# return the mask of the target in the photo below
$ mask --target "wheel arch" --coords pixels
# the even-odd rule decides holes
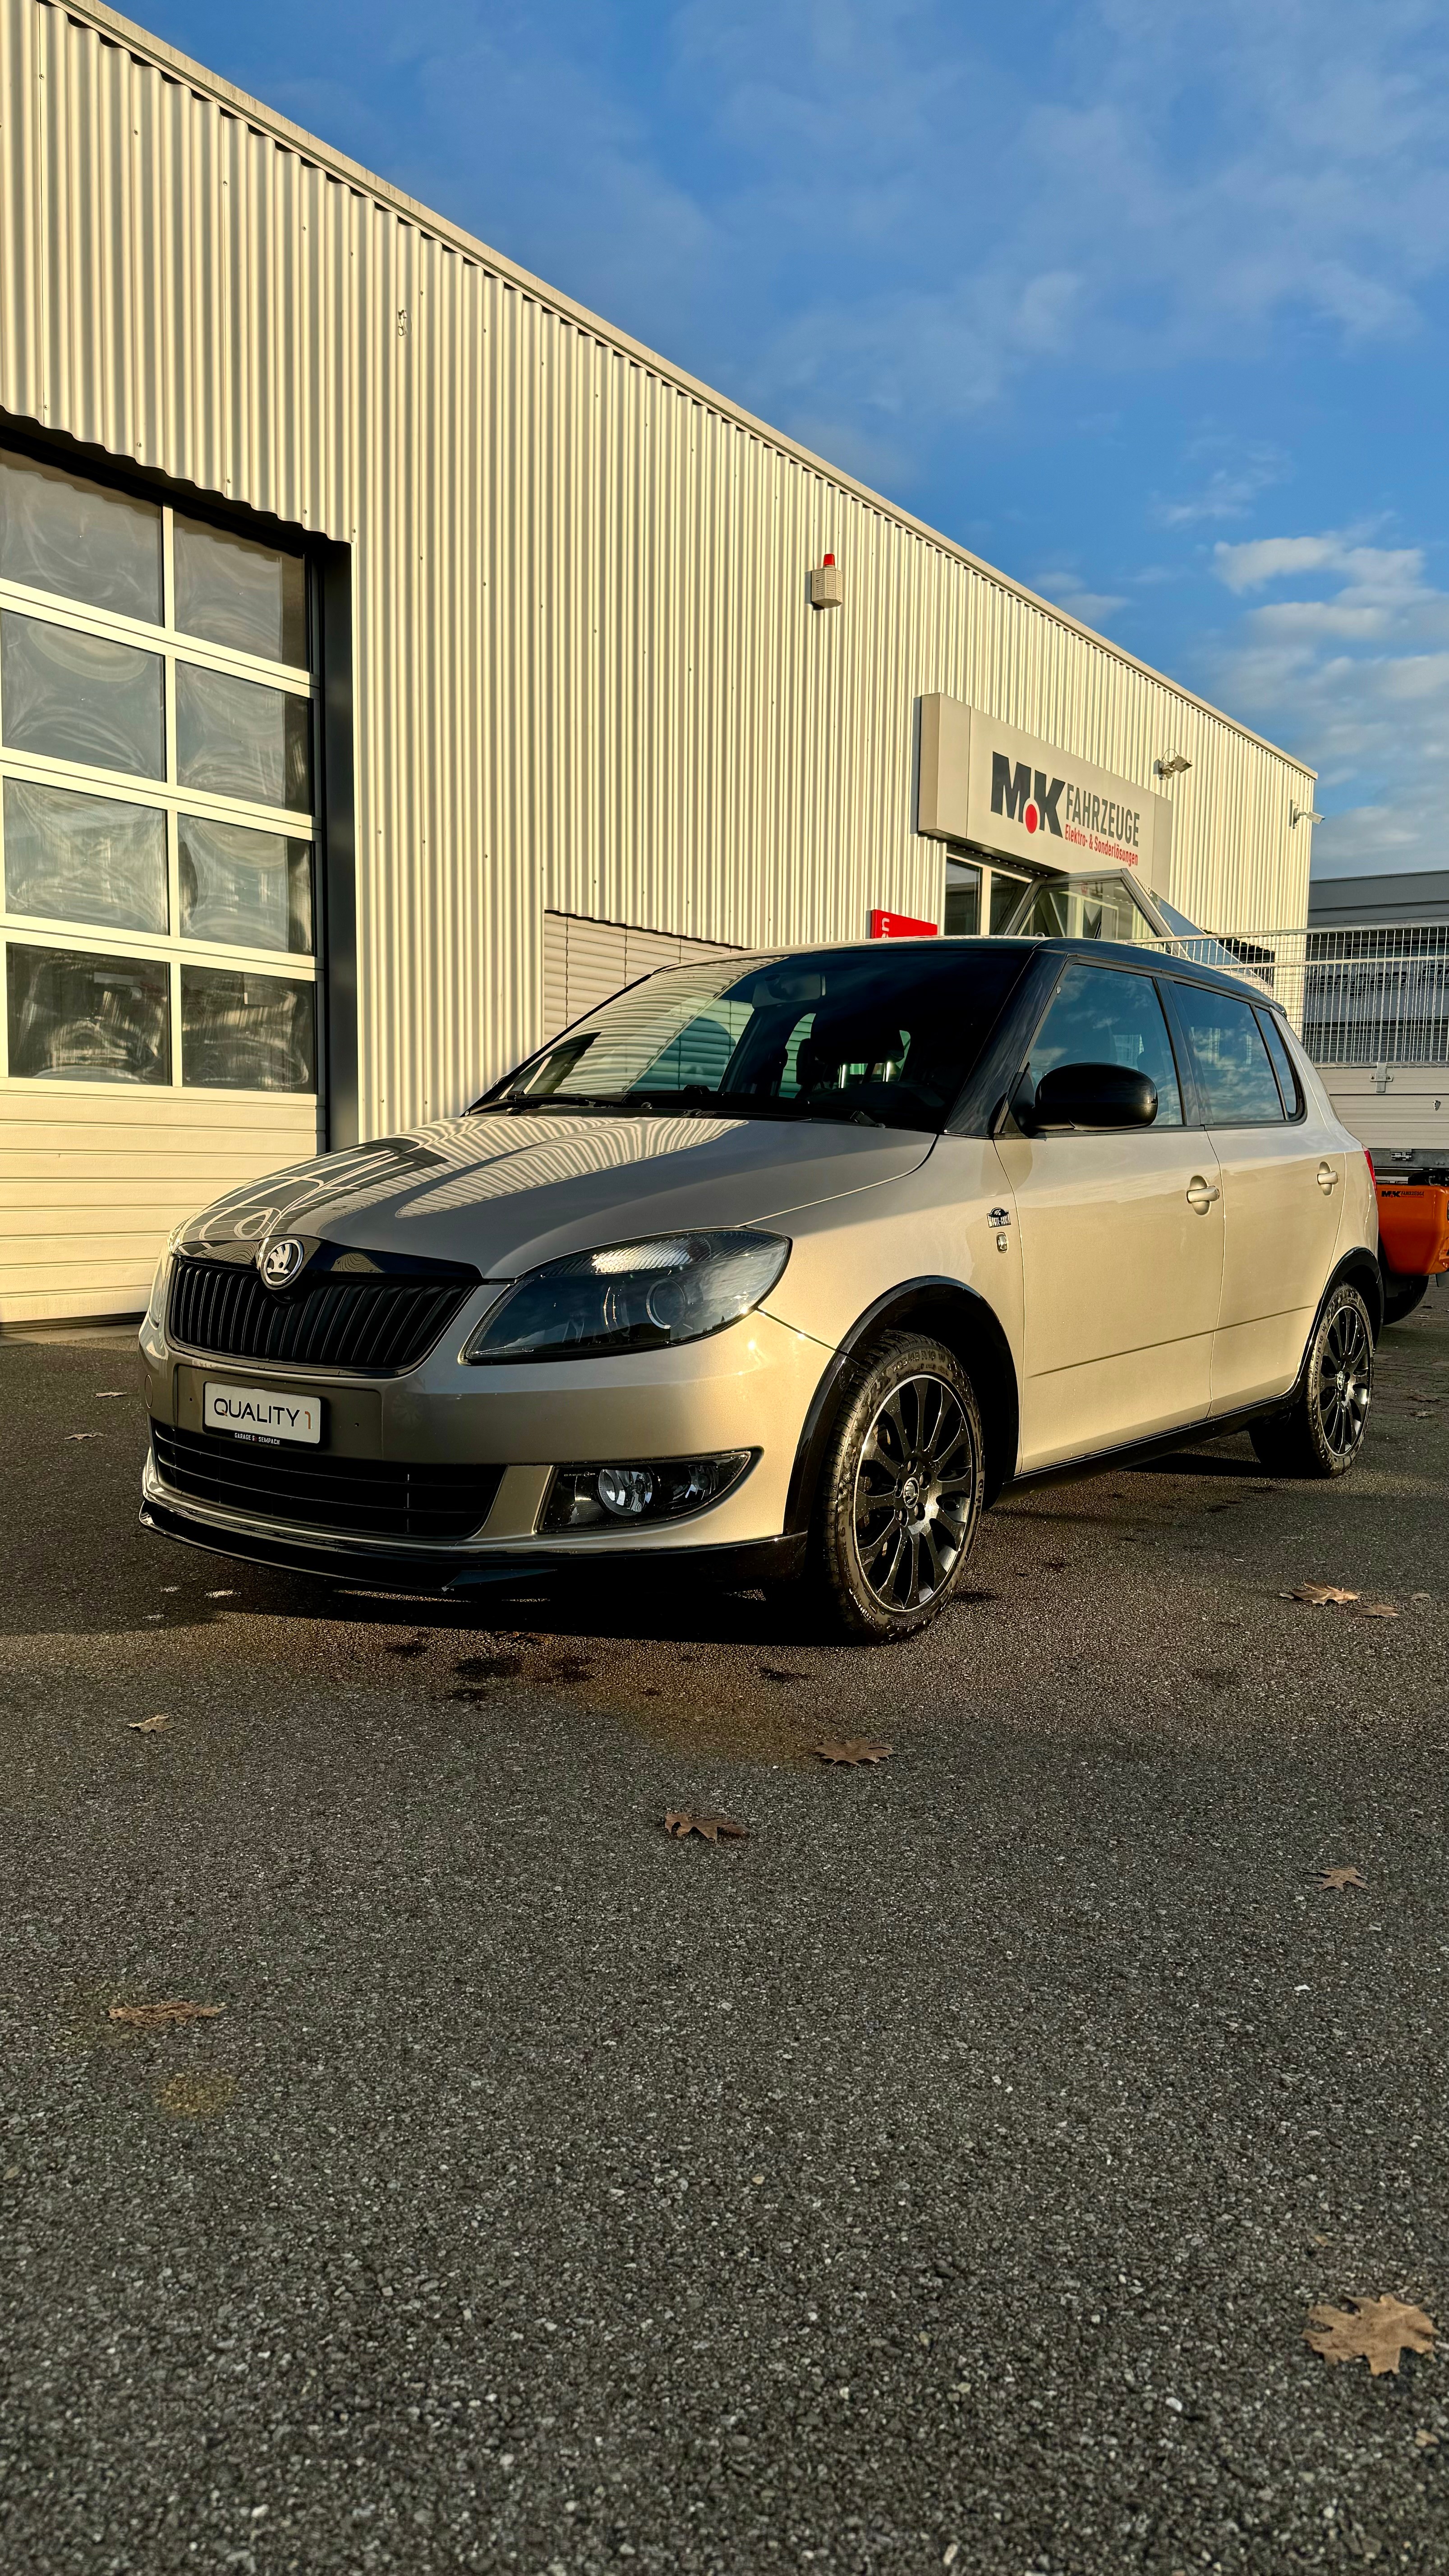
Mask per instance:
[[[825,1366],[799,1439],[787,1500],[785,1528],[789,1533],[809,1528],[821,1468],[840,1411],[867,1371],[876,1342],[884,1332],[905,1329],[928,1332],[953,1352],[971,1377],[981,1415],[985,1450],[984,1502],[988,1508],[1015,1471],[1019,1442],[1019,1391],[1015,1364],[1002,1323],[981,1293],[945,1276],[924,1276],[892,1287],[863,1312]]]
[[[1353,1285],[1363,1296],[1368,1309],[1375,1342],[1379,1339],[1383,1328],[1385,1293],[1381,1264],[1375,1253],[1365,1245],[1352,1248],[1341,1257],[1324,1290],[1305,1349],[1305,1360],[1325,1304],[1336,1288],[1344,1284]]]

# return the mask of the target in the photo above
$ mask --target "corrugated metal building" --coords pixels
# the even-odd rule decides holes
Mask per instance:
[[[0,0],[0,749],[6,997],[0,1065],[0,1322],[136,1311],[166,1227],[214,1192],[308,1151],[455,1109],[556,1025],[641,968],[698,947],[864,936],[877,911],[941,924],[952,870],[955,928],[997,923],[1023,877],[1146,832],[1161,892],[1197,923],[1246,931],[1304,917],[1313,778],[1273,748],[103,7]],[[1006,790],[917,777],[925,738],[967,749]],[[812,606],[812,577],[834,556],[840,605]]]

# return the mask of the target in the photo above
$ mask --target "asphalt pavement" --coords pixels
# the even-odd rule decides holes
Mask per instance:
[[[146,1536],[135,1521],[144,1428],[127,1334],[0,1344],[0,1863],[3,1867],[0,2561],[26,2576],[474,2570],[1048,2576],[1449,2565],[1449,2246],[1444,1985],[1449,1953],[1449,1284],[1385,1341],[1365,1458],[1334,1488],[1269,1479],[1242,1438],[1006,1501],[984,1525],[968,1600],[904,1649],[835,1649],[792,1634],[758,1596],[619,1590],[460,1611],[244,1569]],[[1330,2366],[1303,2342],[1308,2306],[1388,2294],[1442,2320],[1446,2356]],[[668,1839],[665,1811],[707,1807],[747,1828],[739,1842]],[[811,1748],[856,1733],[895,1748],[879,1766],[826,1767]],[[178,2000],[222,2009],[155,2028],[114,2021],[113,2007]],[[1396,1616],[1284,1599],[1303,1580],[1343,1586]],[[1325,1891],[1317,1875],[1350,1866],[1366,1885]]]

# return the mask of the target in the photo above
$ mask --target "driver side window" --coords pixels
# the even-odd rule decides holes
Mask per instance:
[[[1181,1094],[1163,1007],[1155,983],[1149,975],[1076,962],[1067,967],[1032,1047],[1027,1074],[1033,1089],[1048,1071],[1067,1064],[1098,1064],[1118,1066],[1147,1075],[1158,1093],[1157,1128],[1183,1125]]]

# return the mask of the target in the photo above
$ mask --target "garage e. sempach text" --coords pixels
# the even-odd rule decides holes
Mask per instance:
[[[1029,834],[1042,830],[1119,865],[1139,866],[1142,811],[1078,787],[1058,776],[1048,780],[1044,770],[1033,771],[1025,761],[1013,763],[1005,753],[992,752],[991,812],[1022,823]]]

